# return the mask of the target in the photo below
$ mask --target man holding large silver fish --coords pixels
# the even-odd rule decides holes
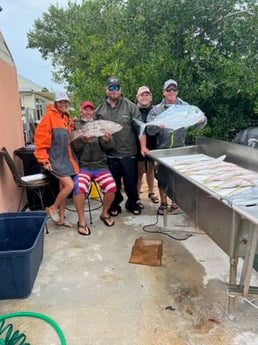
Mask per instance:
[[[203,128],[207,123],[207,119],[203,112],[197,107],[190,105],[178,97],[179,90],[178,89],[178,83],[173,79],[168,79],[163,86],[163,95],[164,97],[161,102],[152,108],[148,115],[146,131],[149,135],[156,135],[156,149],[166,149],[174,147],[180,147],[185,145],[185,140],[187,132],[187,128],[193,125],[197,125],[199,128]],[[165,177],[167,175],[162,173],[160,165],[158,168],[159,172],[158,184],[161,203],[157,211],[159,215],[163,215],[164,211],[167,207],[164,189],[167,184],[167,181],[162,181],[161,176]],[[177,205],[172,200],[171,211],[175,213],[180,211]],[[148,154],[148,150],[144,150],[144,154]]]
[[[91,181],[96,181],[99,185],[104,196],[103,201],[102,212],[99,219],[107,226],[111,226],[114,225],[114,220],[108,213],[109,208],[115,196],[116,186],[115,182],[108,168],[107,161],[106,151],[113,147],[112,134],[104,129],[101,136],[96,136],[93,131],[91,135],[87,135],[87,130],[85,135],[73,140],[72,144],[79,161],[80,171],[75,180],[75,186],[73,194],[74,203],[77,211],[78,217],[77,229],[79,234],[87,236],[91,233],[86,221],[84,210],[85,204],[85,195],[88,195],[90,189]],[[80,117],[75,122],[75,131],[77,131],[89,124],[97,123],[99,121],[94,121],[95,111],[95,106],[92,101],[86,100],[81,105]]]
[[[140,112],[138,106],[122,95],[122,89],[120,81],[117,77],[110,77],[107,81],[105,89],[106,95],[105,101],[96,108],[96,119],[103,120],[113,121],[122,125],[122,130],[113,134],[113,139],[115,143],[114,147],[107,152],[109,168],[116,182],[117,190],[115,194],[115,198],[110,207],[109,212],[111,216],[117,216],[122,210],[120,204],[123,200],[123,197],[121,192],[123,179],[124,190],[127,196],[127,200],[125,204],[126,209],[136,215],[141,215],[141,209],[137,203],[138,199],[137,182],[138,178],[137,169],[137,143],[138,137],[137,126],[133,119],[136,118],[141,118]]]

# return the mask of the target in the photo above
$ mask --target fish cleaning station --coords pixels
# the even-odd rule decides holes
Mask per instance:
[[[155,150],[148,155],[160,165],[158,179],[162,179],[166,186],[165,192],[167,196],[174,200],[190,218],[194,221],[195,225],[203,229],[214,242],[229,256],[230,272],[228,286],[228,313],[232,314],[235,304],[235,297],[240,295],[244,297],[258,294],[258,287],[250,286],[251,273],[255,255],[258,251],[257,241],[258,237],[258,151],[249,147],[227,142],[205,138],[197,138],[196,145],[168,150]],[[244,261],[240,281],[237,281],[237,266],[239,257],[243,257]],[[164,228],[167,223],[167,215],[165,211],[164,220]]]

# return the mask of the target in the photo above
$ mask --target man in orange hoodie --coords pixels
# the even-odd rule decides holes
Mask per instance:
[[[67,198],[72,191],[74,187],[73,177],[79,172],[79,166],[76,157],[73,152],[70,142],[69,137],[70,132],[73,131],[74,123],[70,118],[69,113],[70,101],[65,91],[56,92],[54,104],[49,105],[46,113],[37,127],[34,140],[35,142],[35,156],[40,164],[42,164],[43,168],[55,176],[59,181],[59,188],[60,190],[53,204],[46,209],[53,221],[58,225],[69,227],[73,226],[65,217],[65,210]]]

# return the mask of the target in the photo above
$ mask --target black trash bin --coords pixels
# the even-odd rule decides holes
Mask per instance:
[[[13,152],[23,161],[24,176],[28,175],[40,173],[42,172],[41,166],[37,161],[34,155],[35,145],[29,145],[17,149]],[[43,195],[43,200],[44,206],[48,206],[52,205],[59,190],[59,185],[57,179],[53,177],[53,182],[50,188],[47,187]],[[38,210],[42,208],[40,200],[36,193],[31,191],[27,191],[27,195],[28,205],[31,210]]]

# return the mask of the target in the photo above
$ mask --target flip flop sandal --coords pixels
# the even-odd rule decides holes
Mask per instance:
[[[151,201],[156,204],[159,203],[159,199],[158,198],[155,194],[154,192],[150,193],[149,192],[148,196]]]
[[[56,223],[60,222],[60,217],[57,211],[56,211],[53,212],[50,207],[46,207],[45,210],[54,222]]]
[[[110,224],[111,223],[107,222],[111,220],[111,217],[109,216],[102,216],[101,214],[100,219],[106,226],[110,227],[114,225],[115,223],[115,221],[114,221]]]
[[[69,228],[73,228],[74,225],[67,220],[65,219],[63,223],[56,223],[57,226],[63,226]]]
[[[91,231],[89,227],[88,228],[87,224],[81,224],[77,223],[77,230],[80,235],[87,236],[91,235]],[[89,232],[86,233],[80,232],[79,229],[82,228],[86,230],[87,231]]]

